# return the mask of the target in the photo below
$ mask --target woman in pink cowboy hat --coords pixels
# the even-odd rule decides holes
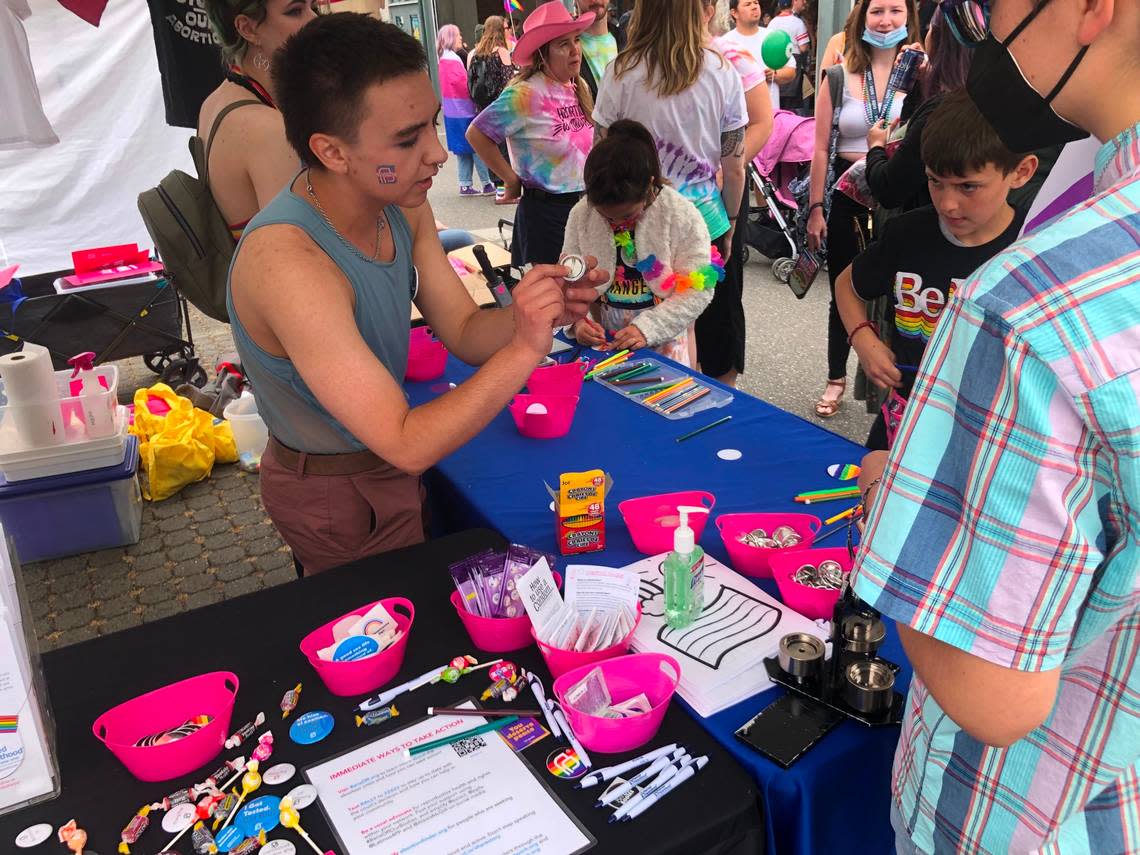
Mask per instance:
[[[592,99],[579,71],[583,60],[578,36],[593,23],[593,12],[573,19],[560,1],[554,0],[539,6],[523,23],[523,33],[513,49],[513,61],[524,69],[498,97],[474,119],[467,132],[467,140],[486,164],[505,181],[505,194],[495,202],[505,204],[518,201],[512,244],[512,264],[558,262],[568,215],[584,191],[583,166],[592,145]],[[506,140],[512,163],[508,163],[497,147]]]

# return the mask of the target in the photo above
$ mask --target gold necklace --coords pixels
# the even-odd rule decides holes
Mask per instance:
[[[377,216],[376,240],[374,252],[371,258],[364,255],[357,246],[340,233],[323,208],[311,183],[311,170],[306,168],[306,189],[316,208],[326,223],[338,238],[360,257],[368,261],[376,261],[379,257],[382,235],[385,225],[383,214]]]

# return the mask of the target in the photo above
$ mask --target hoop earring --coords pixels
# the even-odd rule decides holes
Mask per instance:
[[[259,49],[253,60],[254,67],[262,71],[268,70],[270,66],[270,60]]]

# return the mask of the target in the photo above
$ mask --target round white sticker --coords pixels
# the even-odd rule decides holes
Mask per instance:
[[[161,824],[163,830],[169,833],[177,833],[192,825],[196,817],[196,809],[195,804],[185,803],[173,807],[164,814]]]
[[[296,847],[292,841],[281,839],[269,841],[259,850],[262,855],[295,855],[296,851]]]
[[[295,773],[295,768],[292,764],[286,763],[280,763],[266,770],[262,776],[263,780],[267,785],[274,786],[282,784],[292,778]]]
[[[732,449],[726,448],[717,452],[717,456],[721,459],[727,461],[735,461],[741,459],[743,455],[741,451],[737,449]]]
[[[17,835],[15,842],[17,847],[22,848],[29,848],[37,846],[49,839],[53,834],[53,827],[49,824],[43,823],[28,827]]]
[[[312,804],[317,799],[317,792],[314,786],[306,784],[296,787],[287,794],[287,797],[292,799],[294,807],[298,810],[302,810]]]

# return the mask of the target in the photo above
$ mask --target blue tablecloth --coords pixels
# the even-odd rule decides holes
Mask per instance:
[[[620,567],[643,558],[634,548],[616,505],[626,498],[691,489],[707,490],[717,496],[714,514],[753,511],[805,511],[792,500],[799,491],[839,486],[825,472],[831,463],[857,463],[865,452],[861,446],[739,391],[729,406],[672,422],[596,384],[586,382],[570,434],[558,440],[530,440],[519,435],[506,409],[476,438],[430,471],[426,477],[435,524],[449,531],[475,526],[491,527],[512,540],[557,553],[555,526],[543,480],[555,486],[560,472],[603,468],[614,477],[613,491],[607,498],[607,550],[582,557],[586,561]],[[889,822],[890,769],[899,728],[871,729],[852,721],[843,722],[787,771],[736,739],[733,732],[785,690],[774,687],[707,719],[696,717],[757,779],[764,800],[770,853],[894,852],[894,839]],[[474,371],[451,357],[443,379],[406,385],[411,405],[424,404]],[[904,666],[897,687],[904,692],[911,674],[892,624],[881,655]],[[730,563],[716,528],[710,520],[700,542],[719,561]],[[680,444],[676,437],[727,414],[733,420]],[[733,463],[717,458],[718,449],[737,448],[744,456]],[[838,502],[818,506],[824,518],[845,507]],[[762,580],[759,587],[779,596],[772,580]],[[826,545],[842,545],[845,535],[839,534]]]

